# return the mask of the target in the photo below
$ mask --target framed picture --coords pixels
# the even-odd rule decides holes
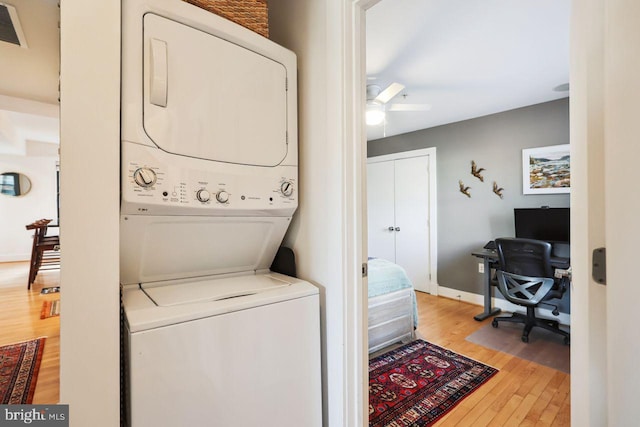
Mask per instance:
[[[526,149],[522,149],[523,194],[539,194],[570,193],[570,147],[568,143],[563,145],[559,145]]]

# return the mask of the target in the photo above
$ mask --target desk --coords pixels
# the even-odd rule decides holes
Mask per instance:
[[[480,321],[484,320],[501,312],[501,309],[496,307],[492,307],[492,303],[491,268],[496,268],[498,265],[498,255],[496,250],[482,249],[472,252],[473,256],[483,259],[484,267],[483,287],[484,297],[484,311],[474,317],[475,320]],[[559,269],[568,269],[570,265],[570,258],[552,257],[551,262],[552,267]]]
[[[496,307],[492,308],[492,304],[491,300],[492,296],[491,277],[491,268],[497,266],[498,262],[498,256],[495,250],[482,249],[477,251],[471,252],[473,256],[483,259],[484,267],[483,287],[484,299],[484,311],[474,317],[475,320],[480,321],[484,320],[501,312],[501,309]]]

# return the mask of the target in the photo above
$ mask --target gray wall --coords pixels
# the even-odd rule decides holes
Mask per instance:
[[[527,207],[569,207],[569,194],[537,195],[522,195],[522,148],[569,144],[569,99],[563,99],[460,122],[368,142],[368,157],[376,156],[436,146],[437,160],[438,216],[438,285],[482,295],[482,274],[478,273],[478,264],[481,260],[470,255],[472,251],[483,247],[486,242],[497,237],[514,236],[513,209]],[[470,173],[472,159],[480,168],[484,168],[484,183]],[[504,189],[502,200],[492,192],[493,180]],[[459,190],[458,180],[470,187],[471,198],[466,197]],[[560,311],[569,313],[569,303],[567,294],[560,305]]]

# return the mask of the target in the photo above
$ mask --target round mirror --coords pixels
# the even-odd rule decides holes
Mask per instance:
[[[27,194],[31,188],[31,181],[26,175],[15,172],[7,172],[0,174],[0,194],[12,196],[21,196]]]

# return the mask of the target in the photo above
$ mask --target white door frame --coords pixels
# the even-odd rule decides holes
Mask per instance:
[[[364,115],[365,111],[366,53],[365,11],[381,0],[346,0],[343,4],[342,16],[343,34],[343,109],[345,188],[345,205],[343,223],[345,232],[344,241],[344,323],[345,333],[344,362],[344,415],[345,427],[359,427],[368,425],[369,404],[368,399],[368,344],[367,323],[368,319],[367,306],[367,282],[362,276],[361,266],[367,261],[366,246],[366,157],[366,133]]]
[[[366,157],[366,134],[364,121],[366,69],[365,46],[366,37],[365,28],[365,10],[381,0],[348,0],[343,2],[343,54],[342,58],[344,83],[342,104],[343,110],[343,123],[345,195],[345,204],[343,213],[344,247],[344,305],[343,309],[344,327],[344,362],[343,417],[345,427],[363,427],[368,425],[369,404],[368,399],[368,364],[367,303],[367,285],[362,276],[361,266],[366,262],[366,185],[365,163]]]
[[[429,175],[429,256],[430,270],[429,293],[434,296],[438,296],[437,265],[437,190],[436,147],[429,147],[431,148],[420,149],[377,156],[367,158],[367,163],[375,163],[416,157],[425,156],[429,156],[429,167],[428,171]],[[367,223],[365,217],[364,224]],[[367,246],[365,245],[365,251]]]
[[[635,45],[640,38],[640,4],[635,0],[603,0],[599,9],[604,17],[604,36],[602,48],[604,55],[604,102],[601,108],[604,130],[603,156],[598,158],[600,167],[604,170],[604,195],[603,199],[607,272],[606,270],[606,286],[597,285],[602,293],[606,293],[606,319],[597,328],[606,328],[606,372],[603,376],[607,383],[607,426],[637,425],[640,417],[636,386],[640,380],[640,373],[637,368],[640,344],[634,331],[637,321],[638,301],[640,297],[636,256],[640,225],[637,220],[640,209],[640,199],[635,191],[629,191],[629,184],[636,171],[640,147],[637,142],[640,135],[639,108],[637,102],[640,91],[640,83],[637,77],[640,70],[640,59],[629,51],[629,47]],[[591,342],[595,346],[604,342],[596,342],[590,333]],[[590,188],[589,197],[600,188]],[[590,301],[590,308],[595,306]]]

